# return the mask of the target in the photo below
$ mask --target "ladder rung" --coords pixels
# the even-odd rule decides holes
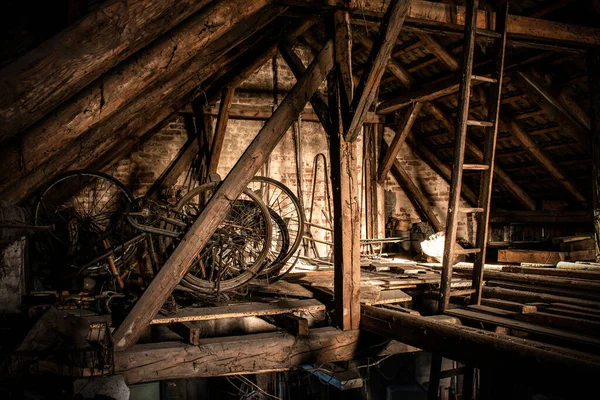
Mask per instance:
[[[494,38],[498,38],[496,39],[502,38],[502,34],[498,32],[492,30],[480,28],[476,28],[475,31],[476,34],[482,36]]]
[[[488,127],[493,127],[494,125],[494,123],[489,121],[469,120],[467,120],[467,125],[469,126]]]
[[[476,208],[462,207],[464,208],[459,208],[459,211],[465,213],[480,213],[484,211],[484,208]]]
[[[495,78],[493,78],[485,76],[476,75],[472,75],[472,80],[476,81],[492,83],[496,83],[499,81]]]
[[[454,252],[456,254],[471,254],[480,253],[481,251],[481,249],[477,248],[471,248],[469,249],[455,249]]]
[[[463,164],[463,169],[466,170],[475,170],[484,171],[489,170],[489,166],[484,164]]]
[[[450,297],[458,297],[467,296],[472,294],[476,292],[476,290],[474,289],[462,289],[458,290],[454,290],[450,291]]]

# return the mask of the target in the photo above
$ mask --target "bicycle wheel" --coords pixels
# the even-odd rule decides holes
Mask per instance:
[[[232,201],[229,212],[199,254],[194,260],[190,269],[182,281],[182,285],[201,293],[210,294],[237,289],[258,275],[270,250],[272,231],[271,217],[269,211],[256,194],[246,189],[236,200]],[[174,210],[191,226],[217,189],[218,183],[209,183],[193,189],[182,198]],[[173,245],[178,244],[173,239]]]
[[[58,177],[50,183],[39,198],[35,208],[34,221],[36,225],[53,225],[55,229],[43,235],[44,246],[47,253],[46,264],[62,267],[72,276],[87,270],[104,271],[115,276],[114,271],[109,270],[108,257],[112,255],[112,260],[118,270],[124,267],[127,256],[132,254],[131,246],[123,246],[133,236],[133,232],[125,222],[124,216],[133,199],[131,192],[119,181],[107,174],[87,171],[72,171]],[[100,256],[107,254],[105,258]]]
[[[298,249],[302,241],[304,225],[304,213],[300,206],[298,198],[288,187],[272,178],[257,176],[252,179],[247,188],[258,195],[268,208],[278,214],[280,220],[284,222],[287,229],[289,239],[289,246],[287,251],[282,257],[278,257],[274,262],[266,266],[261,273],[261,278],[271,282],[278,280],[292,269],[299,255]]]

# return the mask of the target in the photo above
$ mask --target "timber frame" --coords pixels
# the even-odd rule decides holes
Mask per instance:
[[[514,341],[432,321],[360,305],[360,218],[358,199],[357,138],[363,133],[371,187],[366,205],[371,214],[383,213],[381,187],[391,174],[419,212],[437,231],[444,230],[440,218],[397,158],[401,146],[409,146],[448,183],[451,169],[442,139],[455,135],[453,109],[460,68],[455,49],[449,51],[435,36],[460,37],[466,13],[463,7],[418,0],[364,1],[348,1],[334,7],[323,1],[269,0],[222,1],[152,1],[121,21],[124,12],[119,1],[85,18],[0,71],[0,90],[11,95],[0,96],[0,159],[0,197],[18,204],[30,199],[49,179],[63,171],[87,168],[106,170],[154,134],[170,117],[177,114],[196,118],[197,136],[191,135],[176,157],[150,190],[153,194],[171,185],[196,156],[202,159],[204,179],[217,171],[229,119],[265,120],[263,128],[238,161],[178,247],[115,332],[115,373],[122,373],[130,383],[162,379],[217,376],[285,370],[309,363],[346,361],[362,355],[358,340],[365,330],[409,343],[395,343],[389,354],[427,349],[477,365],[479,357],[457,355],[453,344],[484,354],[499,355],[507,366],[521,350],[527,352],[527,367],[539,366],[539,360],[571,365],[586,376],[598,373],[597,359],[580,358],[574,353],[556,355],[525,340]],[[160,309],[185,274],[198,250],[205,244],[229,210],[229,199],[237,197],[268,157],[285,133],[298,118],[321,123],[329,139],[334,211],[334,295],[336,328],[316,328],[299,336],[283,333],[203,340],[197,346],[178,343],[135,344],[140,336],[154,321]],[[507,72],[523,64],[531,68],[527,73],[510,73],[510,84],[522,89],[501,100],[510,105],[529,98],[538,109],[502,115],[507,152],[498,154],[499,159],[511,158],[510,143],[553,179],[555,186],[567,191],[570,202],[586,209],[573,211],[572,219],[593,220],[600,262],[600,30],[520,16],[509,17],[508,40],[519,51],[507,56]],[[297,82],[276,109],[235,105],[233,100],[241,83],[278,52],[296,77]],[[588,116],[564,88],[557,91],[540,80],[539,61],[564,62],[545,51],[588,58],[591,102]],[[538,200],[527,191],[527,177],[508,163],[493,170],[510,204],[517,204],[520,210],[491,217],[491,221],[515,220],[557,220],[540,209]],[[550,123],[566,123],[564,147],[576,150],[574,160],[559,160],[549,153],[554,150],[532,138],[562,131],[553,126],[524,129],[526,120],[548,114]],[[80,53],[94,53],[100,41],[112,36],[109,25],[135,27],[105,50],[112,58],[98,57],[83,67],[73,62]],[[575,178],[577,156],[591,156],[593,193],[586,193]],[[76,52],[70,39],[82,37],[91,23],[107,28]],[[419,71],[439,62],[451,75],[426,83]],[[425,47],[433,57],[410,66],[401,59],[412,48]],[[307,67],[292,47],[300,41],[309,44],[315,56]],[[367,217],[367,234],[377,237],[383,230],[383,222],[371,215]],[[466,149],[477,163],[484,157],[478,142],[468,139]],[[407,32],[419,39],[394,52],[399,36]],[[475,88],[478,105],[470,112],[478,112],[485,107],[486,97]],[[495,16],[481,12],[481,30],[487,30]],[[464,200],[472,204],[477,200],[474,191],[465,186]],[[382,138],[386,126],[396,132],[389,144]],[[36,64],[51,72],[43,82],[36,70]],[[332,29],[322,38],[314,27],[324,25]],[[485,74],[489,66],[479,65],[476,74]],[[357,63],[356,53],[363,53],[363,63]],[[327,96],[319,90],[326,81]],[[144,47],[143,58],[133,57]],[[451,338],[441,344],[438,337]]]

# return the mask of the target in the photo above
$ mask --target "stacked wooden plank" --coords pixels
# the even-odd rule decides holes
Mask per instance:
[[[525,335],[534,339],[600,355],[600,267],[595,270],[566,269],[554,267],[500,266],[500,268],[483,270],[485,283],[481,304],[467,306],[466,309],[449,309],[447,314],[461,319],[465,323],[473,323],[493,328],[497,331],[512,334]],[[591,264],[574,264],[586,266]]]

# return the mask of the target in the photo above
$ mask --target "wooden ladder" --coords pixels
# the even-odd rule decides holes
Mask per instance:
[[[480,304],[486,249],[496,143],[498,129],[508,16],[508,3],[503,5],[501,11],[494,14],[488,14],[488,30],[477,27],[478,0],[468,0],[465,23],[463,68],[460,83],[455,138],[453,167],[445,235],[445,242],[438,308],[438,313],[444,313],[453,294],[451,290],[451,282],[454,259],[458,254],[476,254],[472,279],[472,304]],[[458,218],[461,213],[474,213],[478,215],[476,246],[471,249],[456,248]],[[486,37],[493,42],[493,69],[490,75],[474,75],[473,70],[476,36]],[[463,171],[472,170],[481,172],[480,188],[477,207],[460,207]],[[482,121],[469,119],[469,109],[472,86],[481,83],[488,83],[490,92],[487,101],[487,120]],[[484,129],[485,139],[482,164],[464,164],[466,141],[469,128],[474,129]],[[432,353],[428,400],[438,399],[440,377],[446,375],[441,371],[442,357],[440,353]],[[463,398],[471,400],[473,388],[474,367],[468,366],[461,370],[464,375]],[[491,16],[495,14],[495,22]]]

